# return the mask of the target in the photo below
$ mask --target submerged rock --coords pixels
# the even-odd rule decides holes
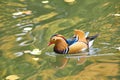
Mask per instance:
[[[65,0],[63,1],[69,4],[72,4],[76,1],[74,0]]]
[[[20,78],[19,76],[15,75],[10,75],[5,78],[7,80],[16,80]]]

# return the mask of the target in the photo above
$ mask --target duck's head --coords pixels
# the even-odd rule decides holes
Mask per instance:
[[[57,34],[53,34],[55,35],[52,35],[48,44],[48,46],[53,45],[51,44],[56,44],[63,40],[66,40],[63,35]]]

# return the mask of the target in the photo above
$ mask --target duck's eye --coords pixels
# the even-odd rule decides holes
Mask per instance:
[[[57,39],[52,39],[54,41]]]

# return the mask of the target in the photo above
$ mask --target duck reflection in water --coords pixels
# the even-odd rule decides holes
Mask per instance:
[[[46,54],[55,58],[55,59],[54,63],[53,61],[50,61],[50,64],[56,68],[61,69],[63,69],[71,59],[71,62],[73,60],[77,61],[76,62],[75,61],[76,65],[80,65],[86,62],[87,58],[86,56],[88,56],[88,52],[83,52],[85,53],[81,52],[83,53],[71,54],[64,55],[62,54],[50,53],[46,53]],[[52,59],[53,59],[53,58],[52,57]]]
[[[54,57],[55,61],[53,62],[54,61],[50,61],[51,65],[55,67],[55,68],[62,69],[66,66],[67,66],[67,62],[68,64],[70,60],[73,61],[74,60],[76,64],[76,65],[80,65],[84,64],[87,60],[88,57],[101,56],[105,56],[100,54],[95,54],[100,50],[98,48],[94,48],[92,47],[88,50],[90,51],[86,51],[74,54],[58,54],[51,52],[53,53],[48,52],[45,54],[51,57]]]

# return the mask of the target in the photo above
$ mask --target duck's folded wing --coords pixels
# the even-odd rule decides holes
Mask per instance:
[[[73,44],[79,40],[78,36],[74,36],[71,38],[66,40],[66,42],[67,42],[69,46]],[[90,32],[86,32],[85,34],[85,38],[88,37],[89,33]]]
[[[78,37],[78,41],[87,42],[86,40],[85,33],[81,30],[74,30],[74,35]]]
[[[73,44],[78,41],[78,38],[77,37],[73,37],[71,38],[66,40],[69,46]]]
[[[67,53],[71,54],[79,52],[84,50],[87,49],[87,45],[83,42],[77,42],[69,46],[69,52]]]

